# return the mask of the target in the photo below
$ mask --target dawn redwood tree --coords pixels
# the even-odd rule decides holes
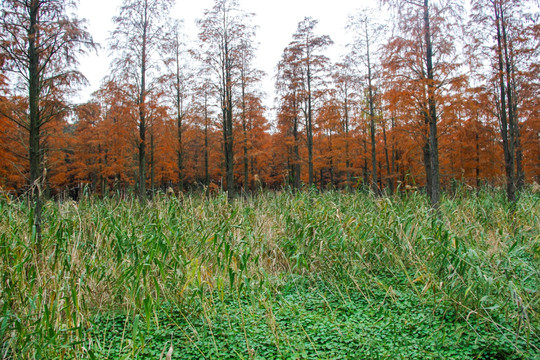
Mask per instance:
[[[385,36],[385,25],[373,19],[373,13],[376,9],[367,8],[359,12],[349,18],[348,28],[354,32],[354,40],[352,44],[352,53],[351,58],[355,59],[357,64],[363,67],[367,84],[366,95],[368,108],[366,112],[369,118],[370,137],[371,147],[372,179],[372,190],[375,194],[379,193],[377,174],[376,141],[376,128],[375,124],[376,114],[375,107],[376,83],[379,77],[380,57],[382,48],[381,44]]]
[[[538,26],[534,16],[526,13],[534,8],[534,1],[515,1],[490,0],[488,1],[472,1],[472,25],[476,30],[472,31],[472,56],[491,65],[487,70],[479,66],[480,79],[491,94],[493,111],[498,119],[503,149],[506,179],[506,188],[508,200],[514,203],[517,198],[516,193],[523,185],[524,180],[522,147],[520,141],[520,114],[522,105],[528,102],[527,96],[530,80],[526,75],[531,66],[538,63],[537,50],[539,41],[534,39],[534,29]]]
[[[335,186],[339,184],[340,176],[337,170],[340,166],[343,152],[341,139],[343,136],[342,118],[341,113],[342,108],[340,103],[337,101],[336,90],[332,89],[326,92],[326,96],[317,113],[317,118],[318,130],[316,138],[318,141],[318,155],[313,167],[318,168],[320,175],[320,185],[321,189],[325,186]]]
[[[24,187],[26,180],[24,176],[24,170],[27,166],[27,161],[23,155],[25,151],[24,145],[18,140],[26,136],[24,130],[6,117],[0,114],[0,188],[9,191],[15,191]],[[5,101],[0,100],[0,106],[6,106],[2,103]]]
[[[351,115],[353,107],[357,106],[358,94],[356,91],[356,86],[359,82],[358,75],[353,65],[353,60],[350,56],[346,56],[341,63],[336,65],[336,70],[333,75],[334,85],[336,89],[336,100],[340,105],[341,109],[341,122],[343,135],[345,164],[346,180],[345,188],[350,189],[352,183],[351,170],[352,166],[351,153],[351,149],[352,131],[354,128]]]
[[[328,35],[316,35],[314,31],[318,21],[310,17],[305,17],[298,25],[297,30],[293,36],[293,40],[289,45],[290,51],[295,55],[291,60],[296,62],[300,65],[303,103],[302,109],[306,122],[305,128],[306,132],[308,156],[308,183],[311,187],[314,181],[313,160],[313,129],[315,93],[319,89],[322,74],[328,67],[329,59],[321,53],[328,47],[334,43]]]
[[[200,80],[195,87],[193,97],[193,106],[192,110],[199,115],[198,118],[197,127],[202,130],[204,143],[203,143],[204,183],[207,188],[210,184],[210,176],[211,178],[210,169],[210,136],[213,131],[214,126],[213,122],[214,112],[211,104],[216,95],[210,79],[203,75],[198,79]]]
[[[234,182],[234,148],[233,119],[234,93],[239,81],[239,70],[241,63],[242,54],[245,44],[253,41],[254,33],[254,27],[250,25],[250,20],[253,15],[243,12],[239,7],[238,0],[216,0],[212,9],[206,10],[204,18],[198,21],[200,29],[199,36],[202,43],[202,58],[211,69],[215,78],[216,89],[219,95],[222,118],[223,144],[225,168],[225,174],[228,196],[232,197],[235,191]]]
[[[242,132],[243,173],[243,188],[245,192],[249,186],[249,167],[251,146],[250,145],[250,125],[252,117],[248,107],[249,100],[256,97],[254,86],[259,84],[264,73],[254,68],[252,64],[255,54],[255,48],[253,42],[246,39],[240,44],[239,53],[240,91],[240,98],[239,102],[241,122]]]
[[[92,96],[96,103],[100,104],[103,120],[98,131],[102,132],[108,136],[104,137],[104,147],[107,152],[107,160],[104,165],[104,177],[111,182],[114,190],[117,191],[125,190],[127,186],[133,186],[136,182],[137,163],[133,159],[133,155],[137,150],[138,143],[134,140],[136,137],[136,128],[135,124],[137,116],[137,110],[133,100],[130,95],[134,92],[133,87],[121,85],[113,81],[106,81]]]
[[[540,138],[538,135],[540,132],[540,79],[538,75],[540,72],[540,46],[528,47],[520,52],[529,55],[529,61],[521,65],[518,77],[516,79],[518,84],[519,116],[522,123],[518,126],[520,133],[520,142],[523,152],[523,174],[537,183],[540,183]],[[540,44],[540,25],[537,21],[535,24],[530,24],[524,33],[525,37],[533,44]]]
[[[438,124],[440,113],[438,106],[442,103],[441,94],[443,87],[448,83],[452,73],[458,66],[454,52],[455,37],[459,30],[458,24],[461,5],[457,0],[381,0],[382,4],[387,4],[396,11],[397,17],[396,25],[398,33],[391,38],[387,46],[386,63],[386,68],[401,69],[394,73],[406,78],[414,94],[409,92],[409,96],[413,97],[418,104],[418,110],[424,119],[426,140],[423,148],[426,177],[427,191],[432,207],[438,208],[440,200],[440,176],[439,163]]]
[[[246,123],[248,137],[249,155],[249,166],[251,189],[255,190],[267,180],[269,171],[269,165],[271,154],[269,148],[271,145],[271,137],[269,134],[270,127],[268,121],[264,115],[266,109],[262,103],[261,96],[251,93],[246,96],[245,102],[246,108]]]
[[[105,187],[106,177],[104,176],[108,150],[105,144],[106,136],[111,136],[103,126],[102,110],[99,103],[91,101],[87,103],[77,106],[75,110],[75,116],[77,120],[73,131],[75,140],[72,149],[72,174],[73,180],[79,183],[91,183],[93,190],[97,192],[99,188],[102,194],[105,194]]]
[[[180,192],[184,189],[184,143],[183,139],[184,131],[184,120],[189,110],[189,104],[190,92],[193,85],[191,79],[193,75],[193,71],[189,65],[190,55],[183,40],[182,27],[182,22],[177,20],[172,23],[172,28],[169,32],[170,36],[167,46],[168,56],[165,61],[165,64],[168,69],[168,73],[164,78],[166,93],[170,99],[176,124],[177,149],[176,151],[178,179],[178,186]]]
[[[291,183],[294,189],[299,189],[301,180],[300,137],[301,128],[300,117],[300,111],[302,100],[301,96],[302,88],[301,66],[297,59],[297,50],[289,45],[284,51],[282,55],[282,59],[278,64],[275,88],[279,96],[278,123],[278,129],[281,132],[287,148],[287,165],[288,177],[286,181]]]
[[[164,123],[170,122],[170,118],[168,112],[168,107],[158,102],[161,98],[161,95],[148,98],[146,104],[146,117],[147,129],[149,136],[149,157],[148,162],[150,174],[149,173],[150,183],[150,188],[152,196],[154,195],[156,188],[156,161],[164,159],[160,156],[156,157],[156,152],[157,144],[164,142],[165,139],[169,132],[165,131],[166,127]],[[170,142],[172,138],[167,138],[168,142]],[[162,170],[160,175],[164,174]],[[159,148],[164,149],[161,145]]]
[[[42,146],[43,136],[42,130],[45,125],[69,109],[64,98],[73,87],[84,82],[85,78],[77,69],[77,56],[89,49],[95,48],[92,38],[85,28],[83,21],[71,15],[76,6],[74,1],[52,0],[3,0],[0,6],[0,31],[1,35],[0,48],[4,62],[3,70],[7,72],[10,80],[12,94],[24,99],[24,106],[6,107],[3,115],[28,132],[29,185],[38,187],[34,192],[35,207],[34,224],[38,238],[38,249],[41,232],[41,208],[40,183],[43,173],[44,150]]]
[[[113,18],[116,26],[112,34],[110,42],[110,48],[115,58],[112,64],[113,75],[118,83],[129,85],[133,90],[132,98],[137,110],[138,142],[138,192],[141,199],[146,198],[146,164],[148,117],[148,97],[154,95],[159,77],[159,60],[165,47],[166,26],[169,21],[168,15],[174,3],[174,0],[123,0],[119,15]]]
[[[445,165],[453,179],[458,179],[473,184],[478,188],[481,186],[482,180],[499,177],[504,174],[503,166],[499,160],[502,154],[502,150],[499,146],[497,139],[498,120],[493,115],[489,94],[481,86],[474,88],[467,80],[462,87],[462,91],[456,91],[451,100],[451,108],[447,110],[451,125],[445,131],[449,134],[441,142],[441,147],[446,147]]]

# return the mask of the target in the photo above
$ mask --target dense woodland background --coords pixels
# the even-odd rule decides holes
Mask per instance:
[[[188,43],[179,21],[168,18],[174,0],[124,0],[114,19],[116,27],[102,50],[112,54],[110,73],[88,103],[74,105],[71,100],[86,81],[76,62],[86,52],[100,50],[76,13],[75,0],[1,0],[0,15],[0,359],[172,359],[347,358],[474,359],[540,359],[540,212],[538,193],[520,188],[540,182],[539,0],[380,0],[381,8],[359,10],[346,24],[353,37],[348,54],[336,65],[325,56],[334,41],[318,31],[316,19],[302,18],[272,75],[254,68],[256,17],[242,10],[236,0],[220,0],[199,19],[199,37]],[[275,95],[263,94],[261,80],[265,75],[275,78]],[[179,197],[160,194],[200,189],[218,193],[212,197],[199,190]],[[259,191],[256,196],[233,196],[242,191],[285,188],[281,192]],[[275,108],[266,108],[266,96],[275,98]],[[456,186],[450,197],[440,192]],[[400,190],[407,194],[382,196]]]
[[[75,194],[85,186],[100,195],[133,189],[141,194],[170,187],[178,191],[206,187],[222,187],[231,191],[316,185],[321,188],[368,188],[391,191],[412,187],[446,188],[458,181],[476,187],[486,184],[506,187],[509,193],[533,181],[540,182],[539,49],[540,33],[538,1],[474,0],[467,4],[454,0],[382,0],[381,8],[359,10],[346,24],[355,37],[346,56],[334,65],[324,54],[333,41],[317,31],[317,19],[302,19],[273,75],[254,69],[256,16],[243,11],[235,0],[220,0],[200,18],[198,47],[188,49],[181,22],[167,17],[173,0],[125,0],[114,20],[117,27],[101,51],[109,51],[113,58],[110,74],[86,104],[70,104],[74,89],[85,83],[83,74],[77,71],[77,56],[97,48],[82,22],[72,15],[75,4],[68,1],[8,0],[2,2],[0,61],[0,189],[21,194],[37,181],[52,194]],[[263,94],[260,80],[265,76],[275,76],[275,95]],[[265,96],[275,96],[275,109],[265,108]],[[389,21],[377,20],[387,13]]]

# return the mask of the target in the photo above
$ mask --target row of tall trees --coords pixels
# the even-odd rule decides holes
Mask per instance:
[[[481,179],[494,179],[500,171],[496,166],[503,166],[509,201],[516,201],[516,188],[522,187],[525,175],[523,152],[533,155],[527,159],[530,179],[538,179],[539,147],[537,111],[538,107],[538,77],[535,73],[538,61],[538,11],[531,2],[498,0],[471,2],[471,12],[467,15],[458,1],[410,0],[381,1],[392,11],[390,27],[378,22],[373,15],[378,9],[367,9],[351,16],[348,27],[355,37],[342,63],[330,67],[322,52],[331,40],[314,32],[317,21],[309,18],[300,23],[291,43],[284,51],[278,75],[280,130],[290,145],[289,160],[292,185],[299,186],[298,128],[302,125],[308,154],[308,182],[312,184],[313,112],[317,113],[321,144],[327,143],[328,170],[331,182],[335,183],[336,157],[331,155],[338,138],[344,139],[346,187],[350,182],[350,172],[362,174],[364,184],[370,183],[374,192],[379,192],[383,186],[392,191],[398,182],[412,181],[424,186],[433,206],[438,207],[441,183],[447,186],[453,179],[470,181],[473,177],[478,186]],[[351,132],[361,139],[363,149],[361,169],[351,168],[350,151]],[[313,69],[321,68],[317,76],[322,81],[320,86],[313,86]],[[341,126],[332,127],[331,119],[342,121]],[[302,37],[309,40],[305,44],[297,41]],[[520,141],[526,131],[526,143]],[[418,163],[422,163],[424,171],[419,171]],[[379,181],[382,175],[387,181]]]
[[[0,61],[2,65],[0,119],[0,187],[22,191],[39,179],[50,192],[71,191],[88,186],[101,193],[134,189],[142,199],[157,188],[182,190],[204,186],[220,186],[231,194],[264,186],[272,188],[310,186],[348,188],[366,187],[377,193],[412,186],[424,186],[434,207],[438,206],[441,186],[449,187],[455,179],[473,186],[505,182],[509,200],[516,200],[516,191],[527,181],[540,181],[540,140],[538,58],[539,26],[534,4],[515,0],[472,1],[468,14],[454,0],[386,0],[381,3],[393,13],[387,22],[379,22],[374,15],[380,9],[366,9],[350,16],[348,29],[354,35],[347,54],[335,65],[324,53],[334,43],[328,35],[317,34],[317,19],[304,18],[284,50],[276,74],[276,119],[268,119],[260,83],[265,74],[252,65],[256,52],[254,15],[243,11],[236,0],[217,0],[198,22],[199,34],[196,45],[188,45],[181,22],[168,17],[174,0],[124,0],[114,21],[116,26],[108,46],[113,58],[110,74],[88,103],[72,106],[65,100],[85,78],[75,70],[77,53],[96,47],[80,20],[65,15],[73,4],[64,1],[10,0],[4,2]]]

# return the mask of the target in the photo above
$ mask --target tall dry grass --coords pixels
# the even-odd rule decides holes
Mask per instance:
[[[235,292],[269,300],[286,283],[297,281],[321,281],[340,291],[351,289],[367,294],[382,287],[392,297],[392,279],[406,278],[405,285],[421,298],[434,299],[443,306],[452,308],[464,318],[475,317],[535,346],[538,342],[540,286],[540,204],[538,195],[524,193],[516,206],[507,204],[502,193],[482,189],[479,193],[460,192],[442,200],[440,213],[433,214],[425,197],[417,194],[377,198],[368,194],[331,192],[271,193],[228,201],[225,195],[208,198],[198,193],[177,198],[159,196],[144,205],[137,201],[88,197],[80,201],[46,202],[43,211],[43,236],[41,253],[36,252],[31,210],[21,201],[0,200],[0,358],[12,359],[92,358],[91,346],[100,340],[90,338],[88,330],[97,314],[119,311],[146,323],[155,321],[163,304],[176,304],[187,309],[193,301],[202,302],[205,309],[212,309],[211,299]]]

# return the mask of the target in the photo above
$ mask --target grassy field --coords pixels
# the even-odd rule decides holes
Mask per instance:
[[[229,203],[224,195],[208,198],[197,194],[174,198],[159,196],[144,205],[135,200],[85,198],[79,202],[49,202],[45,203],[42,251],[37,254],[31,212],[24,202],[0,199],[0,359],[325,359],[361,358],[372,359],[531,359],[540,357],[540,195],[525,192],[515,207],[506,204],[502,193],[483,190],[478,193],[461,193],[443,198],[439,214],[432,214],[426,199],[418,194],[379,198],[360,193],[348,194],[338,192],[266,193]]]

